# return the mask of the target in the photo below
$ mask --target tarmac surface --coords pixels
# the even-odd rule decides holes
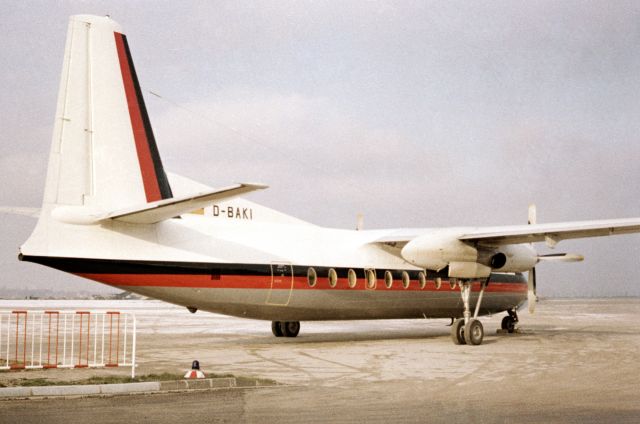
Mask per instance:
[[[157,302],[123,301],[118,308],[135,312],[138,319],[138,374],[185,371],[193,359],[198,359],[206,372],[273,379],[285,386],[245,389],[234,389],[101,397],[0,400],[0,423],[137,422],[177,422],[185,419],[209,422],[425,422],[581,422],[640,422],[640,325],[640,299],[599,299],[595,300],[544,300],[539,303],[535,316],[520,312],[522,333],[510,335],[495,334],[503,315],[483,319],[486,341],[480,346],[455,346],[450,339],[447,320],[400,320],[302,323],[301,333],[296,339],[273,338],[268,322],[239,319],[199,312],[195,316],[182,309]],[[108,369],[104,370],[56,370],[0,373],[0,381],[19,378],[82,379],[91,375],[128,374],[129,370]],[[60,308],[84,306],[76,302],[56,306]],[[7,301],[1,301],[0,309],[8,309]],[[98,310],[101,304],[92,304],[91,309]]]

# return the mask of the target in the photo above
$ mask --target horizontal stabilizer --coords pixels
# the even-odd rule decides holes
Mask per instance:
[[[250,192],[267,188],[269,186],[258,184],[237,184],[232,186],[200,193],[193,195],[176,198],[167,199],[145,204],[138,208],[132,208],[113,212],[103,216],[101,220],[105,220],[109,219],[138,224],[152,224],[181,215],[206,206],[214,202],[231,198]]]
[[[0,213],[26,216],[34,218],[38,218],[40,215],[40,208],[24,207],[0,207]]]

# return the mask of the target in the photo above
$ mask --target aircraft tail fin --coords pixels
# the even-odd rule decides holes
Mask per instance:
[[[127,40],[119,25],[108,17],[77,15],[70,18],[51,149],[43,206],[44,210],[57,206],[71,206],[91,210],[110,211],[171,198],[172,192],[158,150],[148,116]]]

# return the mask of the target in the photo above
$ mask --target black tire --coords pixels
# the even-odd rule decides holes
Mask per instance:
[[[514,318],[512,316],[508,315],[509,316],[506,316],[502,319],[501,328],[509,333],[514,333],[515,331],[515,327],[516,323]]]
[[[290,321],[288,322],[282,322],[281,324],[281,328],[282,334],[286,337],[295,337],[299,334],[300,328],[300,323],[297,321]]]
[[[464,333],[464,337],[467,344],[472,345],[480,345],[483,340],[484,332],[482,324],[479,320],[475,319],[471,319],[465,326]]]
[[[272,332],[275,337],[282,337],[283,335],[282,327],[282,323],[278,321],[272,321],[271,326]]]
[[[460,318],[453,323],[451,327],[451,337],[454,344],[458,345],[462,345],[466,344],[464,333],[464,319]]]

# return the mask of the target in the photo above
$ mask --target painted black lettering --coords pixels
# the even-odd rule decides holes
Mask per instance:
[[[247,208],[243,208],[242,211],[242,218],[245,219],[249,219],[248,216],[247,212]]]
[[[219,206],[217,205],[213,205],[213,216],[219,216]]]
[[[230,207],[227,207],[227,214],[228,218],[233,218],[234,216],[234,210],[232,206],[228,206]]]

